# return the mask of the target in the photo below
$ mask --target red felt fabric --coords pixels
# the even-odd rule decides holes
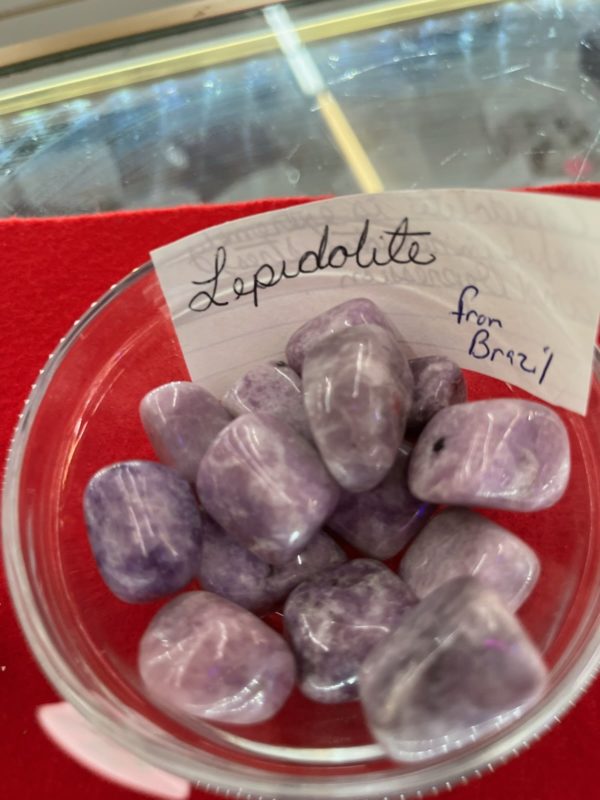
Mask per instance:
[[[297,203],[303,200],[268,200],[243,204],[195,207],[55,219],[0,221],[0,271],[2,282],[0,304],[0,453],[5,454],[20,409],[36,376],[60,338],[99,295],[135,267],[148,259],[149,250],[192,232],[233,219]],[[56,700],[55,693],[42,676],[27,649],[10,606],[4,575],[0,570],[0,795],[7,800],[45,799],[56,796],[64,800],[85,796],[87,800],[125,800],[137,795],[98,778],[71,761],[46,739],[34,719],[35,707]],[[453,791],[457,800],[489,800],[510,797],[540,800],[579,800],[596,797],[598,724],[600,717],[600,686],[598,682],[562,723],[527,752],[489,776]],[[555,187],[543,190],[600,198],[600,185],[583,185],[575,187]],[[194,800],[207,796],[195,790]]]

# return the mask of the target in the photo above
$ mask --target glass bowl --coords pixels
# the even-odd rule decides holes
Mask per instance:
[[[87,541],[81,505],[83,488],[93,472],[111,462],[132,458],[154,458],[136,413],[141,396],[161,383],[189,377],[152,265],[144,265],[107,292],[63,339],[35,385],[18,424],[7,465],[3,496],[4,559],[14,603],[27,639],[45,673],[61,695],[103,733],[152,764],[191,780],[197,786],[241,795],[274,798],[369,798],[402,797],[453,785],[511,756],[550,727],[588,684],[600,660],[600,542],[599,515],[600,391],[594,376],[587,417],[559,410],[570,431],[574,469],[567,493],[556,507],[535,514],[499,513],[490,515],[526,540],[538,552],[543,567],[539,583],[519,615],[543,653],[551,671],[548,690],[535,707],[512,725],[458,751],[421,764],[393,764],[370,738],[357,703],[323,707],[304,698],[296,691],[276,718],[257,726],[237,728],[183,720],[156,708],[146,696],[136,672],[136,650],[141,633],[160,604],[124,605],[109,593],[96,570]],[[199,347],[206,324],[207,339],[227,350],[226,367],[203,376],[203,385],[219,394],[249,365],[236,362],[236,314],[233,308],[198,322]],[[296,318],[273,328],[268,310],[277,297],[257,309],[253,348],[257,362],[279,355],[290,332],[309,315],[300,300]],[[323,308],[356,295],[370,296],[392,314],[402,288],[369,284],[335,289],[326,281],[310,294]],[[528,396],[512,386],[466,372],[471,399],[495,396]],[[282,619],[275,613],[268,620],[277,627]]]

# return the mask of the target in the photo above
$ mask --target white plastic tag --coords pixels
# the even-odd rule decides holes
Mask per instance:
[[[536,194],[458,189],[399,192],[341,197],[253,216],[202,231],[154,251],[152,256],[191,378],[221,390],[241,368],[282,353],[289,334],[311,316],[352,297],[369,296],[390,315],[415,355],[444,354],[466,368],[512,383],[553,404],[584,414],[587,406],[600,301],[600,202]]]
[[[191,785],[185,780],[152,766],[98,733],[85,720],[68,702],[58,702],[38,707],[36,714],[39,723],[47,735],[64,751],[79,763],[99,775],[135,791],[165,800],[186,800],[191,792]]]

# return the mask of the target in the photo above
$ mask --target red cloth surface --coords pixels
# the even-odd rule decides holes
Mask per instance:
[[[147,259],[149,250],[200,229],[251,214],[285,206],[302,200],[267,200],[243,204],[118,213],[62,219],[0,221],[0,268],[3,286],[0,300],[0,452],[5,455],[19,412],[41,367],[71,324],[111,285]],[[0,569],[0,795],[7,800],[59,797],[63,800],[84,796],[89,800],[129,800],[140,796],[107,782],[78,766],[47,740],[34,719],[35,707],[58,699],[28,651],[11,608],[4,576]],[[454,790],[455,800],[491,800],[509,797],[543,800],[580,800],[597,796],[597,749],[600,714],[600,683],[596,683],[564,721],[526,752],[491,775]],[[556,192],[600,197],[600,184],[548,189]],[[194,800],[208,796],[194,791]]]

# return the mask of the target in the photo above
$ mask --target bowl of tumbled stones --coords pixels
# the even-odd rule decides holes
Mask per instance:
[[[415,355],[402,336],[402,289],[324,290],[318,311],[271,327],[267,307],[257,309],[257,325],[265,327],[253,360],[219,373],[212,361],[203,380],[190,381],[152,269],[143,268],[117,287],[81,320],[48,365],[21,422],[9,466],[7,565],[18,612],[38,660],[57,689],[107,735],[160,768],[221,791],[281,798],[384,798],[446,788],[506,758],[546,728],[578,694],[599,663],[600,561],[597,509],[600,393],[594,379],[586,418],[554,407],[508,384],[463,369],[437,353]],[[220,317],[220,346],[235,348],[235,312]]]

